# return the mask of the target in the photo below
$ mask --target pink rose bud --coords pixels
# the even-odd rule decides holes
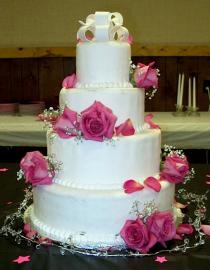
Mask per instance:
[[[154,62],[153,62],[148,65],[145,65],[141,63],[138,64],[136,69],[134,73],[134,80],[138,88],[143,88],[147,89],[152,87],[156,88],[158,87],[158,83],[157,70],[151,67],[154,65]]]

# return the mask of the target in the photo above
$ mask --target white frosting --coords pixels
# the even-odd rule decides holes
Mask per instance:
[[[82,26],[77,33],[80,40],[77,46],[77,83],[74,89],[62,89],[60,95],[60,108],[66,106],[79,113],[94,103],[94,101],[99,101],[111,109],[118,119],[116,125],[121,124],[130,117],[136,131],[135,135],[129,136],[115,137],[110,141],[99,142],[90,140],[78,141],[74,138],[62,139],[56,136],[47,135],[48,155],[52,155],[55,160],[62,163],[61,167],[56,174],[51,185],[33,187],[33,195],[34,203],[28,210],[32,227],[42,235],[63,242],[70,242],[77,246],[90,248],[111,246],[116,247],[125,245],[119,233],[127,219],[136,219],[136,214],[131,212],[133,204],[137,201],[139,205],[139,211],[143,211],[147,204],[153,202],[159,211],[170,210],[173,214],[174,185],[165,181],[160,181],[161,189],[158,193],[146,186],[142,191],[126,194],[123,189],[123,184],[126,180],[133,179],[142,182],[149,176],[159,177],[160,155],[161,144],[160,139],[161,133],[159,129],[150,130],[144,122],[144,90],[131,87],[129,80],[129,70],[131,54],[130,46],[127,42],[128,32],[122,25],[123,19],[120,13],[98,12],[88,16],[85,23],[81,22]],[[90,30],[93,34],[93,39],[89,40],[86,34]]]
[[[144,89],[132,88],[104,88],[96,89],[98,88],[82,89],[67,89],[63,88],[60,93],[60,106],[62,109],[66,105],[73,110],[78,112],[78,113],[84,110],[93,104],[95,100],[102,102],[105,106],[109,107],[118,118],[116,125],[118,125],[122,123],[129,118],[130,118],[137,132],[141,130],[144,123]]]
[[[172,207],[174,198],[174,185],[165,181],[161,181],[161,190],[159,193],[147,188],[141,191],[126,195],[122,189],[116,190],[91,190],[67,188],[57,184],[46,186],[40,186],[33,189],[34,203],[33,209],[31,215],[31,219],[33,227],[45,236],[60,241],[67,241],[70,236],[74,244],[82,247],[107,246],[115,246],[122,245],[123,241],[118,235],[126,220],[136,218],[135,214],[131,213],[133,202],[140,201],[139,211],[143,210],[146,203],[154,202],[159,211],[172,211]]]
[[[96,85],[104,84],[111,85],[111,88],[115,84],[128,85],[129,81],[129,75],[131,55],[130,46],[127,42],[109,41],[107,42],[88,42],[78,43],[77,48],[76,59],[76,70],[78,83],[75,87],[83,85],[81,86],[87,87],[91,84]]]
[[[56,160],[62,163],[62,167],[56,175],[54,179],[55,182],[73,186],[89,188],[105,188],[107,189],[118,188],[122,186],[124,181],[130,179],[134,179],[143,182],[146,177],[153,176],[159,173],[160,159],[160,129],[152,130],[146,130],[136,135],[130,136],[115,137],[115,138],[113,143],[104,141],[105,142],[89,141],[85,140],[79,143],[72,138],[68,139],[63,139],[59,137],[55,138],[51,141],[48,136],[48,154],[54,156]]]

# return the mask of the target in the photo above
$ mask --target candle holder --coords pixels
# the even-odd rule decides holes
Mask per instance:
[[[193,111],[193,107],[191,106],[186,106],[186,113],[189,117],[190,116],[192,111]]]
[[[190,107],[190,111],[188,111],[188,116],[192,116],[199,117],[200,115],[199,110],[198,112],[199,108],[197,107]]]
[[[172,113],[174,115],[172,116],[181,117],[186,116],[186,112],[184,111],[183,110],[184,106],[182,105],[175,104],[176,110],[176,111]]]

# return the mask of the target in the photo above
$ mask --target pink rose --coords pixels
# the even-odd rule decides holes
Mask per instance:
[[[153,247],[156,243],[156,237],[147,230],[147,228],[140,218],[135,219],[137,220],[127,220],[120,232],[120,234],[123,239],[128,247],[134,250],[140,251],[142,253],[147,253],[151,247]]]
[[[64,108],[63,114],[58,117],[53,127],[53,128],[58,135],[62,138],[68,138],[73,137],[78,135],[78,129],[77,131],[78,126],[77,117],[77,113],[74,111],[73,111],[67,107]]]
[[[151,87],[157,88],[158,87],[158,83],[157,70],[151,67],[153,66],[155,62],[153,62],[148,65],[143,65],[145,64],[139,63],[137,66],[137,68],[134,73],[134,80],[137,86],[138,87],[147,89]]]
[[[161,180],[166,180],[172,183],[182,183],[185,177],[189,172],[189,165],[186,157],[181,157],[175,154],[171,156],[167,156],[163,166],[163,169],[160,175]]]
[[[77,81],[76,74],[73,73],[72,75],[68,76],[64,79],[62,83],[62,87],[67,89],[72,88],[74,87]]]
[[[112,110],[102,104],[101,102],[95,101],[91,106],[82,112],[81,111],[80,127],[85,139],[89,140],[102,141],[106,138],[112,138],[114,130],[114,127],[117,120],[117,118],[112,112]]]
[[[46,160],[42,154],[38,151],[33,151],[35,152],[27,152],[27,154],[22,159],[20,163],[20,168],[23,170],[26,181],[30,183],[34,186],[39,185],[44,185],[51,184],[52,182],[53,175],[49,172],[48,164]]]
[[[157,211],[148,217],[147,221],[146,225],[147,224],[148,231],[149,231],[153,234],[154,234],[158,242],[160,242],[166,248],[165,241],[171,240],[175,237],[176,233],[176,227],[174,223],[172,214],[168,211],[162,212],[160,212]]]

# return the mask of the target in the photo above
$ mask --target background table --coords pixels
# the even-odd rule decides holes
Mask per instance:
[[[210,149],[210,112],[201,112],[200,117],[174,117],[171,112],[153,112],[154,116],[154,122],[160,125],[162,133],[162,145],[166,144],[173,145],[178,148],[187,149]],[[37,118],[33,116],[0,116],[0,146],[46,146],[46,131],[44,128],[43,122],[37,120]]]
[[[206,237],[206,242],[204,246],[191,250],[185,254],[181,253],[163,254],[159,256],[166,256],[168,262],[161,264],[154,261],[156,257],[132,258],[114,258],[96,257],[77,255],[73,255],[67,252],[64,256],[61,256],[58,249],[50,248],[42,248],[38,250],[29,247],[19,246],[5,238],[0,236],[0,270],[24,270],[86,270],[151,270],[149,269],[158,270],[208,270],[210,265],[210,237]],[[5,167],[10,169],[6,172],[0,174],[0,228],[6,215],[14,212],[23,198],[24,182],[16,180],[16,173],[19,168],[18,164],[6,163],[1,163],[0,167]],[[190,190],[202,194],[208,187],[205,182],[207,173],[210,173],[210,167],[207,165],[197,165],[193,165],[197,173],[197,176],[190,186]],[[19,265],[10,262],[20,256],[31,256],[31,262]],[[208,208],[208,217],[210,217],[210,210]],[[210,200],[208,201],[208,207],[210,208]]]

